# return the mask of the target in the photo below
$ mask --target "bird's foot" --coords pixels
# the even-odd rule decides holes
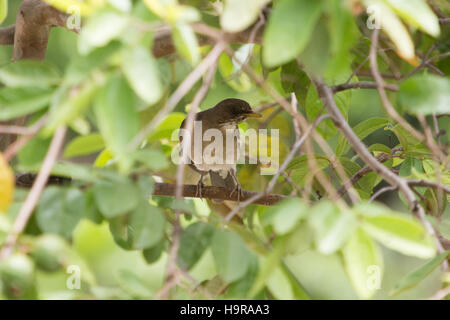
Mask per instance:
[[[197,184],[195,196],[201,198],[203,198],[203,187],[205,186],[203,182],[202,181],[201,179]]]
[[[240,199],[243,194],[241,185],[238,182],[235,187],[230,194],[230,197],[232,197],[234,193],[237,193],[237,201],[239,204],[240,200]]]

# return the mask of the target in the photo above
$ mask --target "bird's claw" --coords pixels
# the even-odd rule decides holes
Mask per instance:
[[[203,198],[202,189],[203,191],[204,183],[201,181],[200,180],[197,184],[195,196],[201,198]]]
[[[236,194],[237,192],[237,201],[239,204],[240,200],[240,199],[242,195],[242,188],[240,184],[236,184],[235,188],[231,191],[230,196],[231,198],[235,192]]]

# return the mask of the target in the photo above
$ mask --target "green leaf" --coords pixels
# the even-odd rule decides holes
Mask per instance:
[[[307,95],[305,104],[305,108],[308,119],[312,121],[321,115],[324,109],[323,104],[321,100],[318,95],[317,91],[314,86],[310,86]],[[341,111],[346,119],[348,115],[348,110],[351,99],[351,94],[350,89],[346,91],[339,92],[333,96],[336,103],[340,111]],[[321,135],[326,139],[333,137],[338,131],[331,119],[325,119],[317,128]]]
[[[450,253],[450,251],[445,251],[428,262],[424,265],[415,270],[408,274],[398,282],[390,292],[389,294],[392,296],[396,295],[404,291],[412,288],[419,284],[423,280],[443,262],[447,258]]]
[[[350,278],[352,284],[355,290],[362,299],[370,299],[380,287],[383,273],[383,261],[381,251],[375,242],[362,229],[358,229],[351,237],[343,249],[343,254],[346,270]]]
[[[96,204],[103,216],[108,219],[125,214],[136,208],[139,201],[139,190],[130,181],[127,180],[122,182],[113,181],[115,182],[99,181],[93,188]]]
[[[363,0],[368,9],[367,11],[370,17],[373,17],[376,21],[368,20],[373,22],[378,23],[395,45],[397,49],[397,53],[406,61],[413,62],[416,60],[414,48],[414,44],[406,27],[391,8],[384,1],[376,0]],[[373,28],[377,26],[369,26]]]
[[[242,297],[246,297],[254,282],[258,274],[258,260],[256,256],[251,256],[251,260],[247,271],[245,275],[238,280],[230,284],[227,289],[227,297],[238,299]]]
[[[0,120],[5,121],[36,112],[48,106],[51,100],[53,92],[49,89],[44,89],[28,87],[29,88],[4,88],[0,89]]]
[[[2,291],[6,298],[12,299],[37,300],[36,276],[35,267],[33,260],[23,253],[15,253],[9,257],[0,261],[0,280]]]
[[[8,11],[8,0],[0,0],[0,23],[1,23],[6,19]]]
[[[21,60],[16,62],[8,64],[0,69],[0,81],[9,87],[36,87],[45,88],[60,84],[61,79],[59,72],[54,65],[44,62],[40,62],[32,60]]]
[[[360,123],[353,128],[354,131],[360,140],[362,140],[375,131],[379,129],[388,125],[389,121],[383,118],[372,118],[365,120]],[[340,135],[336,149],[336,154],[339,156],[347,153],[350,147],[346,139],[343,135]]]
[[[328,7],[330,11],[330,17],[328,21],[328,29],[330,37],[330,52],[331,56],[328,62],[327,73],[334,76],[339,75],[349,71],[352,60],[351,48],[353,47],[359,33],[354,17],[350,11],[348,4],[340,0],[332,0]]]
[[[80,53],[85,55],[87,54],[97,47],[102,47],[108,44],[112,40],[119,37],[128,25],[128,19],[126,16],[113,11],[103,11],[91,17],[83,27],[78,40],[78,46]]]
[[[430,154],[429,150],[425,146],[425,145],[418,140],[408,131],[401,126],[397,125],[394,127],[388,129],[394,132],[403,148],[405,153],[412,155],[417,155]]]
[[[124,54],[122,66],[125,75],[130,85],[139,97],[144,100],[147,104],[152,105],[161,99],[163,92],[163,88],[159,76],[159,69],[157,64],[147,47],[140,46],[132,50],[129,50]]]
[[[18,155],[19,163],[26,168],[35,166],[40,165],[43,160],[44,159],[51,141],[49,138],[42,138],[39,136],[35,136],[19,151]]]
[[[176,24],[173,30],[173,40],[178,52],[188,60],[192,65],[196,65],[200,60],[201,57],[198,45],[197,38],[194,32],[191,27],[187,24]]]
[[[104,148],[105,144],[103,139],[101,135],[97,133],[93,133],[85,136],[79,136],[72,140],[67,145],[64,151],[64,157],[69,158],[78,156],[87,155],[99,151]]]
[[[212,242],[212,252],[218,272],[224,281],[228,282],[232,282],[244,276],[247,271],[250,261],[251,252],[246,247],[244,243],[238,235],[229,231],[221,230],[215,233]]]
[[[166,241],[162,240],[161,240],[154,246],[143,250],[143,256],[147,263],[150,264],[154,263],[159,260],[166,246]]]
[[[148,138],[147,140],[150,142],[157,141],[161,139],[171,139],[172,136],[175,130],[180,128],[182,121],[186,118],[186,114],[178,112],[175,112],[170,114],[162,121]],[[178,135],[175,135],[175,137],[178,142]]]
[[[205,251],[209,246],[211,242],[214,232],[214,227],[208,224],[198,222],[188,226],[183,232],[181,236],[180,243],[180,247],[178,257],[178,264],[184,269],[188,270],[194,266],[196,262],[200,259]]]
[[[416,158],[412,157],[407,157],[403,162],[400,167],[399,172],[399,176],[404,177],[409,177],[413,174],[413,169],[420,173],[424,172],[422,164],[422,161]]]
[[[145,281],[133,272],[131,270],[123,269],[119,271],[118,282],[119,286],[125,291],[129,294],[135,297],[143,299],[149,299],[153,297],[153,292],[145,284],[144,286]]]
[[[97,92],[103,83],[92,81],[88,81],[80,88],[76,94],[70,94],[56,105],[52,105],[50,109],[50,119],[44,131],[45,133],[50,134],[54,132],[59,126],[66,125],[77,119],[85,113],[87,108],[90,106],[94,96]]]
[[[404,254],[424,259],[430,258],[434,256],[436,252],[434,241],[420,222],[413,218],[404,214],[395,213],[386,208],[376,204],[362,204],[354,208],[354,210],[364,215],[362,223],[362,228],[375,239],[390,249],[400,252]]]
[[[236,0],[225,0],[220,22],[223,29],[228,32],[238,32],[243,30],[252,25],[257,18],[261,10],[270,0],[248,0],[244,1]]]
[[[313,30],[322,10],[323,1],[319,0],[314,1],[304,0],[286,0],[276,2],[275,6],[270,15],[268,23],[264,33],[263,42],[263,52],[262,52],[264,64],[269,67],[274,67],[280,65],[289,61],[300,55],[305,48],[312,34]]]
[[[98,48],[94,50],[87,55],[83,56],[77,56],[70,61],[66,71],[64,79],[64,83],[70,85],[74,85],[79,83],[90,76],[93,70],[101,68],[108,64],[108,63],[117,51],[121,48],[121,43],[117,42],[112,42],[104,47]]]
[[[430,74],[423,74],[421,75],[416,75],[402,82],[400,86],[399,98],[402,105],[409,112],[416,114],[424,114],[426,115],[436,113],[450,113],[450,79],[446,77],[441,77]]]
[[[169,163],[166,157],[162,152],[158,150],[146,149],[140,149],[133,153],[132,156],[135,160],[142,163],[150,169],[156,171],[164,169],[168,167]]]
[[[438,18],[433,12],[425,0],[386,0],[389,5],[393,8],[396,13],[406,21],[412,25],[418,28],[434,37],[438,37],[440,33],[440,30]]]
[[[302,155],[297,157],[296,157],[291,161],[286,170],[292,170],[291,174],[291,178],[300,186],[304,186],[306,176],[311,173],[311,171],[308,163],[308,159],[307,155]],[[318,167],[321,171],[326,168],[330,165],[330,161],[326,157],[318,155],[314,155]]]
[[[106,84],[99,93],[95,103],[94,108],[100,131],[108,147],[118,159],[121,170],[126,172],[131,166],[132,160],[129,156],[128,144],[137,133],[139,129],[139,115],[135,105],[133,93],[124,79],[120,77],[112,77]]]
[[[283,235],[293,230],[296,226],[299,221],[306,216],[308,209],[306,205],[298,198],[289,198],[270,208],[264,212],[262,217],[261,222],[264,226],[268,225],[272,225],[275,231],[279,235]]]
[[[315,241],[318,251],[324,254],[331,254],[338,250],[347,240],[353,233],[357,225],[356,216],[351,212],[347,210],[344,211],[340,209],[332,203],[327,201],[322,201],[311,209],[309,216],[309,224],[315,231]]]
[[[162,238],[164,234],[165,219],[160,209],[147,203],[146,201],[141,201],[135,210],[131,213],[129,226],[130,232],[130,236],[132,239],[132,249],[145,249],[150,248],[157,244]],[[122,195],[122,199],[125,199]]]
[[[299,59],[307,72],[313,75],[321,76],[325,73],[328,63],[330,55],[329,56],[330,46],[330,36],[325,23],[325,18],[321,18],[316,25],[314,29],[307,45],[304,50],[301,54]]]
[[[308,89],[311,83],[306,73],[301,70],[297,64],[295,60],[289,63],[282,66],[280,78],[281,78],[281,84],[285,92],[290,93],[295,92],[297,98],[300,103],[300,105],[304,106],[306,99]]]
[[[57,234],[67,238],[71,238],[74,229],[82,217],[86,207],[86,200],[83,193],[79,190],[75,188],[64,188],[51,186],[45,189],[40,200],[36,216],[38,226],[43,232]]]

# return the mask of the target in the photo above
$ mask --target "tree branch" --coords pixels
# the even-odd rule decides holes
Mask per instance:
[[[359,82],[351,83],[346,83],[338,85],[332,86],[331,88],[334,93],[350,89],[377,89],[377,83],[373,82],[370,82],[363,81]],[[384,84],[384,88],[389,91],[398,91],[398,86],[394,84]]]
[[[48,4],[40,0],[24,0],[20,6],[16,18],[15,30],[11,30],[13,26],[7,28],[5,32],[6,40],[4,44],[10,44],[11,33],[14,32],[14,47],[12,61],[27,59],[44,60],[51,27],[56,26],[65,27],[68,15],[54,8]]]
[[[252,203],[267,206],[272,206],[286,197],[286,196],[275,194],[266,194],[242,190],[242,193],[240,197],[240,201],[245,201],[259,195],[258,199],[255,198]],[[203,198],[210,199],[236,201],[238,200],[238,196],[236,192],[231,195],[231,192],[225,188],[213,186],[204,186],[202,189],[202,194]],[[152,195],[159,196],[167,196],[174,197],[176,192],[175,184],[165,183],[155,183],[155,188]],[[196,194],[197,190],[197,185],[182,185],[181,193],[182,197],[201,198]]]
[[[14,44],[15,24],[10,26],[0,28],[0,45],[10,45]]]

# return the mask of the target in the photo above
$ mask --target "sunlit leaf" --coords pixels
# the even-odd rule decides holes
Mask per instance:
[[[258,17],[260,11],[270,0],[248,0],[244,1],[236,0],[224,0],[224,6],[223,11],[221,17],[221,25],[224,30],[230,32],[236,32],[241,31],[245,29],[251,25]]]
[[[0,82],[10,87],[26,87],[30,86],[44,88],[53,86],[59,84],[61,80],[60,74],[54,65],[47,62],[41,62],[30,60],[23,60],[12,63],[10,63],[0,68]]]
[[[173,35],[174,43],[179,53],[183,56],[193,65],[197,64],[200,60],[200,53],[198,45],[196,36],[194,32],[190,26],[186,24],[177,24],[173,31]]]
[[[351,237],[343,249],[343,255],[346,269],[354,288],[361,298],[366,299],[371,298],[381,286],[381,282],[383,274],[383,261],[381,252],[376,243],[363,230],[359,229]]]
[[[324,254],[331,254],[340,248],[355,231],[357,224],[356,216],[350,210],[342,210],[330,202],[322,201],[313,207],[310,212],[309,221],[309,225],[315,230],[315,241],[318,251]]]
[[[5,19],[7,17],[8,11],[8,0],[0,0],[0,23],[2,23]]]
[[[64,151],[64,157],[68,158],[78,156],[90,154],[98,151],[104,148],[104,141],[100,134],[95,133],[88,135],[84,136],[80,136],[72,140],[66,147]]]
[[[133,93],[124,79],[120,77],[114,77],[107,82],[100,92],[96,100],[94,107],[100,131],[107,145],[118,159],[122,170],[128,170],[131,165],[132,160],[128,155],[127,145],[137,133],[139,128],[139,119],[137,110],[134,102]]]
[[[286,0],[277,2],[270,16],[263,38],[263,63],[269,67],[274,67],[290,61],[299,55],[305,48],[311,36],[322,9],[323,1],[319,0],[315,1],[303,0]]]
[[[301,219],[306,216],[308,209],[304,203],[300,199],[296,198],[287,199],[272,207],[263,213],[262,220],[262,225],[272,225],[276,233],[280,235],[286,234],[296,227],[297,222]]]
[[[90,18],[83,27],[78,39],[78,47],[81,54],[86,55],[94,49],[98,47],[102,47],[108,44],[112,40],[120,36],[128,24],[128,18],[120,13],[112,11],[104,11]]]
[[[379,24],[380,26],[387,34],[397,48],[397,54],[405,60],[413,64],[417,64],[417,59],[415,55],[414,45],[408,30],[392,9],[382,0],[364,0],[364,2],[368,8],[368,13],[374,16],[375,20],[375,24]]]
[[[431,36],[438,37],[440,33],[440,30],[438,18],[433,12],[425,0],[386,0],[389,5],[393,8],[396,13],[406,21],[416,27],[417,27],[431,35]]]
[[[363,204],[354,209],[364,215],[362,223],[362,228],[375,239],[390,249],[398,251],[404,254],[424,259],[430,258],[434,256],[436,252],[434,241],[420,222],[413,218],[404,214],[395,213],[388,209],[376,204]]]
[[[142,46],[136,48],[127,52],[126,53],[123,58],[123,69],[128,81],[138,96],[150,105],[156,103],[161,97],[163,93],[163,90],[161,82],[159,78],[159,70],[156,62],[150,53],[149,49]]]
[[[12,171],[8,164],[3,157],[3,156],[0,152],[0,213],[6,213],[8,208],[12,202],[14,189],[15,185],[15,179]]]

